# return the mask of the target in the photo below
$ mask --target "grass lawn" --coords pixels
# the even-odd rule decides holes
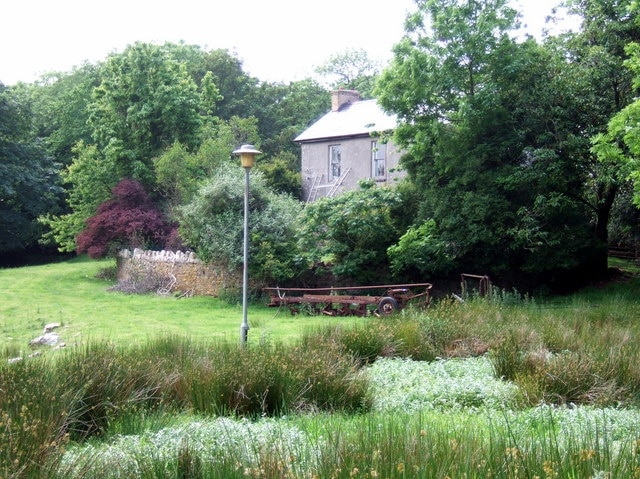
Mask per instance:
[[[182,335],[205,340],[219,339],[233,341],[239,340],[242,311],[241,303],[233,304],[211,297],[176,298],[153,295],[131,295],[107,291],[113,283],[96,277],[99,271],[113,264],[113,260],[95,261],[82,256],[62,263],[7,269],[0,269],[0,284],[2,288],[2,300],[0,304],[0,354],[17,355],[25,353],[29,349],[28,342],[42,333],[45,324],[59,322],[62,326],[58,331],[66,345],[108,340],[123,344],[143,341],[162,335]],[[262,338],[287,342],[298,337],[307,329],[329,324],[355,324],[363,319],[352,318],[311,317],[303,315],[292,316],[288,310],[271,308],[259,303],[250,304],[248,316],[250,326],[249,341],[257,342]]]

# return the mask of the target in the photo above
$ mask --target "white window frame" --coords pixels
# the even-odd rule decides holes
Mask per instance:
[[[371,142],[371,177],[378,181],[382,181],[386,180],[386,162],[387,144],[379,142],[375,140]]]
[[[330,182],[339,178],[341,174],[341,144],[335,144],[333,145],[329,145],[328,152],[328,178]]]

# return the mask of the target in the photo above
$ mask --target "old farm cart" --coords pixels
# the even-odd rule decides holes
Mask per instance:
[[[366,316],[370,314],[381,316],[389,315],[406,306],[411,300],[428,306],[430,298],[431,283],[415,283],[413,284],[379,285],[371,286],[349,286],[322,288],[282,288],[278,287],[264,288],[270,297],[269,306],[276,307],[286,305],[290,310],[292,314],[296,314],[306,306],[310,312],[332,316]]]

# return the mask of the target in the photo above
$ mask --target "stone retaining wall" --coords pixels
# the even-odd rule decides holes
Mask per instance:
[[[193,252],[152,251],[133,249],[135,251],[125,250],[120,251],[117,260],[118,270],[117,274],[119,282],[133,282],[142,278],[153,276],[157,278],[163,278],[163,285],[167,293],[178,291],[198,295],[219,296],[222,291],[241,288],[242,278],[240,274],[233,275],[223,268],[201,262]]]

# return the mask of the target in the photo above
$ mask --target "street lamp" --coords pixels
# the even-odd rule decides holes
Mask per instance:
[[[240,156],[241,165],[245,171],[244,204],[244,239],[243,262],[243,318],[240,330],[240,339],[242,346],[246,345],[249,327],[247,313],[248,289],[248,257],[249,229],[248,216],[249,218],[249,186],[250,170],[254,165],[256,156],[261,153],[253,145],[245,144],[238,149],[234,150],[232,154]]]

